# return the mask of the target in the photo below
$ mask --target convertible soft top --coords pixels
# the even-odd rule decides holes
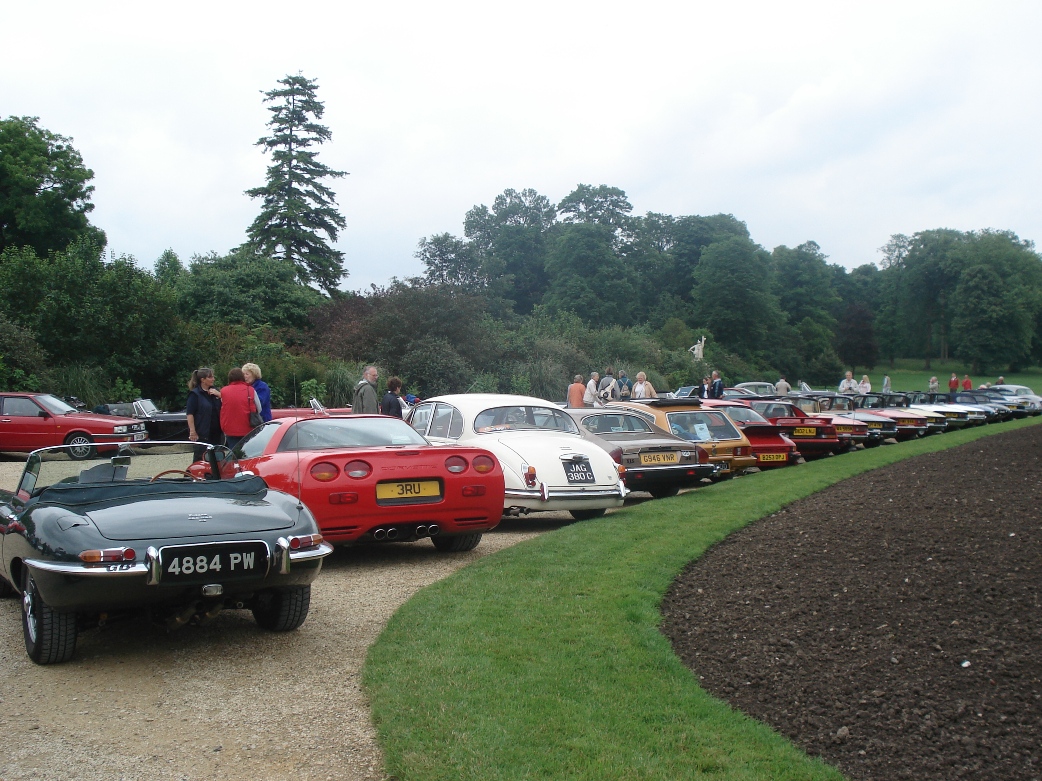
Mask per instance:
[[[111,482],[82,484],[74,483],[58,483],[45,487],[38,496],[40,503],[47,502],[62,505],[84,505],[149,497],[197,495],[244,498],[262,498],[268,489],[266,482],[260,476],[247,476],[228,480],[135,482]]]

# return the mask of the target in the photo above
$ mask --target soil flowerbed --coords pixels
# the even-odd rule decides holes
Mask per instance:
[[[822,757],[852,779],[1042,779],[1042,426],[1031,426],[885,467],[847,480],[788,507],[731,535],[685,569],[663,601],[664,631],[706,690],[785,734],[808,753]]]

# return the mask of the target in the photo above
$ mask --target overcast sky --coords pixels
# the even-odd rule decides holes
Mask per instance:
[[[38,116],[43,127],[71,138],[95,176],[92,221],[107,232],[111,252],[133,255],[146,268],[168,247],[187,261],[193,254],[227,251],[241,242],[260,205],[242,192],[263,183],[268,160],[255,144],[270,117],[260,95],[288,73],[317,79],[333,141],[320,148],[320,160],[351,175],[332,183],[348,225],[339,242],[350,274],[343,287],[356,290],[423,271],[414,255],[419,238],[443,232],[461,235],[465,211],[508,189],[533,188],[557,203],[580,183],[623,188],[637,213],[734,214],[765,248],[816,240],[832,261],[850,267],[876,261],[889,235],[936,228],[1013,230],[1024,239],[1042,240],[1040,129],[1042,125],[1042,4],[1034,2],[688,2],[362,3],[344,2],[22,3],[0,0],[4,42],[0,50],[0,115]]]

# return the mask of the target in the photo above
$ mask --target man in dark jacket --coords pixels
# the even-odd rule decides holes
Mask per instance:
[[[379,414],[379,400],[377,392],[378,371],[375,366],[370,365],[364,370],[363,377],[355,387],[352,408],[352,412],[356,414]]]
[[[718,399],[723,398],[724,385],[718,371],[714,370],[712,373],[712,379],[709,392],[711,398]]]

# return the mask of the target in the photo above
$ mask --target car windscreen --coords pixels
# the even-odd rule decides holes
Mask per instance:
[[[82,449],[71,446],[57,446],[34,451],[28,458],[18,490],[31,494],[45,487],[58,484],[100,485],[113,483],[146,482],[161,480],[190,482],[198,478],[214,479],[213,464],[202,461],[208,451],[206,446],[189,443],[158,443],[144,442],[95,446],[87,458],[79,458]],[[227,448],[222,447],[215,449],[222,461],[234,465]],[[226,477],[234,476],[234,469],[229,469]]]
[[[151,416],[157,414],[159,411],[151,399],[141,399],[136,402],[145,416]]]
[[[77,411],[76,409],[62,400],[50,394],[40,394],[35,396],[35,400],[49,412],[55,415],[62,415]]]
[[[769,421],[750,407],[742,406],[736,406],[732,407],[726,407],[721,410],[734,421],[754,423],[769,423]]]
[[[693,441],[702,441],[740,439],[741,435],[727,416],[718,411],[686,411],[668,412],[666,416],[669,423],[670,432],[675,435]]]
[[[430,444],[402,420],[391,417],[332,417],[305,420],[294,422],[279,444],[278,452],[305,450],[381,446],[417,446]]]
[[[652,433],[651,426],[637,415],[608,413],[588,415],[582,419],[582,425],[589,431],[596,434],[629,433]]]
[[[578,434],[578,426],[571,417],[559,409],[526,405],[511,405],[485,409],[474,418],[474,429],[476,433],[491,433],[514,430],[547,430]]]
[[[774,418],[797,417],[792,409],[788,404],[767,402],[753,405],[756,410],[768,418]]]

